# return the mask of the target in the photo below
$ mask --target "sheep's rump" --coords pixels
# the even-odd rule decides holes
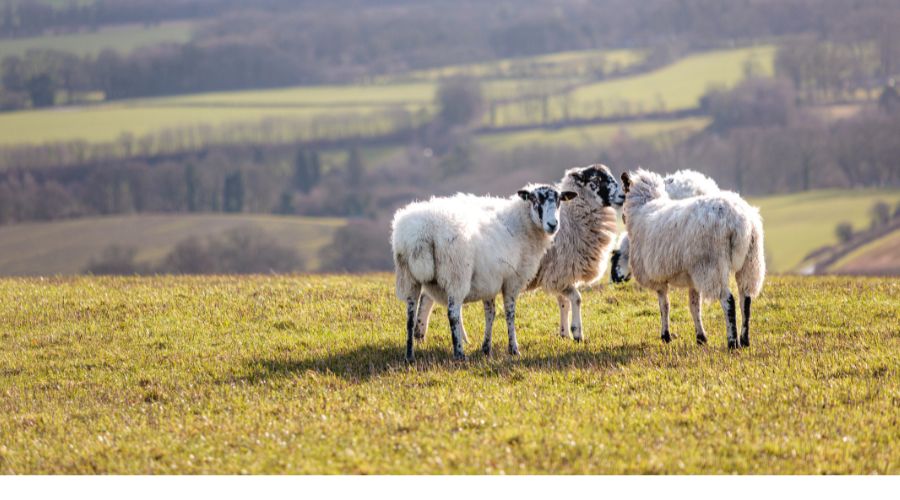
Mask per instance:
[[[654,200],[641,207],[639,216],[632,217],[629,235],[630,243],[630,263],[634,277],[643,286],[660,290],[666,283],[676,286],[692,286],[708,298],[724,298],[727,294],[728,275],[742,270],[748,262],[756,268],[743,270],[746,280],[738,280],[742,292],[752,296],[758,294],[765,270],[762,255],[762,223],[757,209],[749,205],[734,192],[722,192],[717,194],[681,200],[661,199]]]
[[[392,223],[392,248],[397,274],[397,292],[399,297],[408,285],[409,280],[422,284],[425,292],[439,303],[446,305],[448,295],[463,296],[466,302],[493,298],[499,293],[505,274],[504,269],[498,269],[497,252],[504,252],[508,261],[514,265],[519,259],[520,248],[514,244],[505,224],[500,219],[505,209],[517,200],[459,194],[448,198],[433,198],[429,201],[414,203],[398,211]]]

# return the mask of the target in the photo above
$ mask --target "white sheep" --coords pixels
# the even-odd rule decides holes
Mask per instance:
[[[561,225],[551,247],[544,256],[534,280],[529,284],[528,289],[540,288],[556,296],[560,309],[560,327],[559,334],[563,337],[569,337],[570,330],[575,341],[581,341],[583,336],[580,286],[596,282],[604,273],[617,233],[616,207],[620,207],[624,200],[624,194],[618,182],[605,165],[597,165],[567,170],[560,184],[560,189],[577,193],[577,198],[560,209]],[[571,329],[569,325],[569,313],[571,309]]]
[[[461,345],[465,335],[461,318],[461,307],[464,302],[482,301],[487,312],[483,353],[490,354],[495,295],[502,293],[509,337],[509,354],[519,355],[514,323],[516,298],[532,279],[544,254],[551,244],[557,229],[560,202],[575,198],[575,193],[557,191],[553,186],[531,184],[509,199],[461,195],[413,203],[397,211],[392,224],[392,248],[396,271],[396,293],[407,305],[407,335],[406,358],[412,362],[417,310],[421,298],[432,305],[435,300],[447,307],[455,359],[466,359]]]
[[[622,178],[626,194],[623,215],[630,239],[630,266],[634,277],[640,285],[657,291],[661,316],[661,337],[666,342],[670,342],[668,285],[689,287],[690,305],[698,344],[704,344],[706,340],[700,313],[700,305],[703,298],[715,298],[719,300],[725,313],[729,349],[749,345],[749,325],[751,298],[757,296],[761,290],[765,275],[763,228],[758,209],[749,205],[736,193],[726,191],[675,201],[667,194],[663,178],[657,174],[640,169],[633,174],[623,173]],[[734,296],[729,289],[729,275],[734,272],[741,299],[742,315],[742,333],[738,342]]]
[[[680,170],[664,177],[665,188],[670,198],[675,200],[715,193],[720,191],[716,182],[703,174],[693,170]],[[630,277],[629,262],[629,241],[627,232],[621,235],[615,249],[612,253],[611,264],[611,282],[618,283],[628,281]]]

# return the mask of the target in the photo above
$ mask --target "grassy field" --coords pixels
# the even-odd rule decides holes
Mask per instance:
[[[64,51],[83,56],[88,55],[95,55],[106,49],[112,49],[121,52],[128,53],[140,47],[167,42],[182,43],[191,39],[192,23],[185,21],[174,21],[151,26],[137,25],[124,25],[103,27],[93,32],[87,32],[0,40],[0,59],[11,56],[24,56],[28,50],[39,49]]]
[[[776,47],[769,45],[701,53],[689,56],[657,70],[627,78],[609,80],[578,87],[569,94],[549,99],[548,108],[548,118],[553,121],[566,116],[574,118],[601,116],[631,115],[642,112],[679,110],[697,106],[701,96],[713,87],[730,87],[745,78],[745,69],[749,63],[758,75],[772,75]],[[531,120],[523,106],[518,103],[498,107],[495,112],[499,124],[527,123]]]
[[[546,294],[528,294],[520,301],[518,323],[521,358],[506,356],[502,321],[498,321],[493,359],[477,354],[482,319],[479,307],[467,306],[465,316],[473,342],[467,363],[452,363],[445,316],[439,308],[429,339],[417,347],[418,362],[411,366],[402,362],[404,313],[388,276],[279,277],[0,279],[0,473],[44,473],[678,473],[900,473],[898,428],[900,332],[896,315],[897,279],[772,277],[755,306],[751,348],[727,352],[719,307],[706,306],[710,345],[695,346],[684,293],[674,294],[672,329],[682,336],[667,346],[658,341],[657,304],[651,293],[628,286],[584,293],[587,342],[580,344],[556,338],[557,305]]]
[[[882,273],[886,270],[892,271],[894,275],[900,275],[900,230],[896,230],[887,235],[861,247],[836,262],[829,268],[829,272],[849,274],[863,274]]]
[[[282,244],[296,249],[299,255],[304,258],[310,271],[318,268],[317,251],[330,241],[335,230],[345,224],[342,219],[274,216],[269,215],[180,214],[176,215],[140,215],[85,218],[45,223],[32,223],[0,226],[0,276],[75,274],[81,273],[92,258],[99,257],[105,248],[114,244],[138,248],[136,262],[151,262],[161,259],[179,242],[191,236],[203,237],[218,234],[237,227],[256,227],[270,234]]]
[[[463,75],[481,79],[526,78],[584,78],[595,77],[598,72],[605,74],[618,70],[622,70],[643,62],[645,55],[643,51],[622,49],[605,51],[601,50],[568,51],[539,56],[503,59],[482,63],[448,66],[440,68],[418,71],[409,74],[384,77],[386,81],[399,80],[416,80],[435,81],[452,76]]]
[[[662,121],[641,121],[612,124],[593,125],[555,129],[537,129],[515,132],[481,134],[478,138],[479,143],[490,148],[504,150],[533,146],[559,146],[588,147],[605,145],[621,134],[636,138],[649,138],[663,134],[696,131],[706,126],[710,122],[707,117]]]
[[[307,87],[214,93],[123,101],[87,106],[0,113],[0,147],[66,141],[105,143],[116,140],[124,134],[139,137],[166,132],[181,137],[191,135],[219,142],[245,140],[289,141],[327,132],[327,126],[310,124],[315,120],[336,120],[333,129],[348,132],[361,127],[389,130],[391,116],[399,108],[416,115],[433,113],[436,83],[433,79],[409,83],[405,82]],[[571,117],[617,114],[628,115],[643,111],[679,109],[696,105],[696,101],[710,85],[733,84],[741,78],[744,64],[750,57],[758,59],[765,72],[770,70],[773,47],[763,46],[753,49],[739,49],[693,55],[664,68],[647,74],[580,87],[567,98],[552,98],[547,119],[558,120],[564,116],[564,106],[569,105]],[[482,87],[487,100],[495,100],[552,91],[573,82],[573,77],[523,78],[485,80]],[[496,106],[494,126],[535,122],[535,103]],[[578,61],[582,53],[561,53],[541,57],[536,60]],[[636,61],[639,53],[619,52],[613,59],[621,64]],[[666,102],[658,109],[660,99]]]
[[[823,246],[837,243],[835,228],[840,222],[849,221],[857,230],[869,226],[869,209],[878,201],[886,201],[892,206],[900,200],[900,190],[884,190],[862,189],[858,190],[822,190],[750,200],[760,206],[766,233],[766,247],[772,271],[785,272],[795,270],[809,252]]]

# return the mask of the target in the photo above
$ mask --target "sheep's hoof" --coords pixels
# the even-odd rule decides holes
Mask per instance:
[[[583,337],[579,336],[575,336],[577,337],[573,337],[573,338],[576,343],[581,343],[583,341]]]
[[[703,346],[702,345],[707,345],[707,337],[704,335],[697,335],[696,339],[697,345]]]
[[[458,362],[462,362],[466,361],[466,355],[463,353],[454,353],[453,360]]]
[[[661,339],[666,343],[670,343],[672,339],[672,336],[669,331],[666,331],[661,335]]]
[[[484,355],[489,356],[491,355],[491,345],[489,344],[483,344],[481,349]]]
[[[749,336],[741,336],[740,339],[740,343],[741,347],[749,347],[750,345]]]
[[[564,339],[566,339],[570,338],[569,332],[564,329],[561,329],[559,333],[559,336]]]
[[[406,362],[409,363],[414,363],[415,361],[415,356],[413,355],[407,355],[405,358]]]
[[[510,346],[508,351],[511,356],[519,356],[520,354],[517,346]]]
[[[728,342],[728,349],[736,349],[739,347],[738,340],[736,339],[729,339]]]

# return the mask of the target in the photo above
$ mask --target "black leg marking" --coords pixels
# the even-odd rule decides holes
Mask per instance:
[[[743,347],[749,347],[750,343],[749,338],[749,327],[751,303],[751,297],[744,295],[742,303],[742,331],[740,339],[740,345]]]
[[[415,299],[407,299],[407,332],[406,355],[406,360],[409,362],[414,362],[414,357],[413,347],[417,305]]]
[[[450,324],[451,336],[453,348],[453,355],[455,360],[465,360],[465,355],[462,347],[461,322],[461,305],[456,303],[453,299],[448,299],[448,320]]]
[[[661,338],[665,343],[670,343],[672,339],[671,335],[668,329],[662,333]]]
[[[483,301],[485,320],[485,333],[482,347],[482,351],[485,355],[490,356],[492,347],[492,329],[495,316],[495,308],[494,299]]]
[[[738,344],[736,322],[736,310],[735,301],[733,295],[729,293],[728,297],[722,301],[722,305],[726,320],[728,344],[728,349],[734,349],[738,348]]]

